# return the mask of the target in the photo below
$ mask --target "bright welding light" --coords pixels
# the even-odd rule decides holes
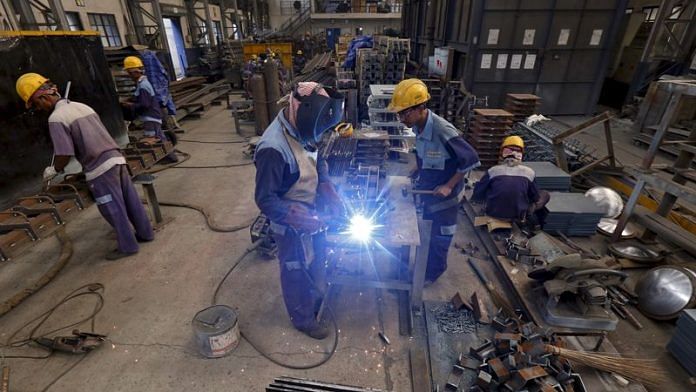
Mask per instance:
[[[370,219],[358,214],[351,217],[348,231],[351,237],[352,238],[361,242],[368,242],[371,238],[375,227],[374,223]]]

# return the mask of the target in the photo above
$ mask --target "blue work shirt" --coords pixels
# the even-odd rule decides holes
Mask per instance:
[[[255,149],[254,161],[257,169],[256,175],[255,200],[258,207],[271,221],[282,222],[286,215],[290,205],[296,202],[283,199],[283,197],[300,177],[299,167],[284,133],[284,128],[292,135],[297,135],[295,128],[289,123],[285,117],[284,111],[280,111],[274,120],[265,131]],[[329,181],[327,162],[319,157],[317,168],[320,183]],[[308,151],[311,147],[305,147]]]
[[[139,52],[145,67],[145,73],[154,90],[156,96],[161,106],[166,107],[169,115],[176,115],[176,108],[169,90],[169,74],[157,57],[154,51],[144,50]]]
[[[454,126],[446,120],[429,110],[428,117],[421,131],[416,125],[412,128],[417,135],[416,142],[417,161],[419,172],[419,188],[431,190],[438,186],[447,183],[456,172],[464,173],[474,169],[480,165],[479,157],[473,147],[467,143]]]
[[[485,201],[486,207],[486,215],[499,219],[516,220],[522,220],[526,215],[530,205],[537,202],[540,197],[539,190],[534,181],[536,173],[530,168],[522,164],[504,163],[490,168],[481,180],[475,185],[472,200],[478,200]]]
[[[135,100],[134,111],[140,121],[146,122],[148,121],[153,122],[162,123],[162,114],[159,101],[156,95],[153,87],[146,77],[143,76],[138,80],[136,89],[134,93]]]

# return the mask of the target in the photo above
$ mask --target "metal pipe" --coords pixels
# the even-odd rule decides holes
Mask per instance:
[[[258,74],[254,74],[249,80],[251,92],[254,104],[254,112],[256,131],[257,135],[261,136],[269,124],[269,119],[268,110],[266,102],[267,100],[266,96],[264,75]]]

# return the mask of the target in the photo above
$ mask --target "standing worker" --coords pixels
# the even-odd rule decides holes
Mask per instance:
[[[392,99],[387,109],[397,114],[398,120],[415,131],[418,174],[417,188],[423,190],[433,190],[433,195],[423,195],[424,208],[423,219],[432,221],[428,259],[425,278],[428,283],[434,282],[447,268],[447,253],[456,229],[459,201],[458,196],[462,189],[464,174],[481,165],[477,153],[463,138],[452,124],[425,107],[431,97],[426,86],[420,79],[407,79],[402,81],[395,87]]]
[[[323,340],[329,333],[326,325],[317,321],[316,316],[321,299],[321,283],[324,279],[325,269],[325,221],[319,215],[316,208],[318,199],[335,215],[343,214],[343,203],[328,176],[328,166],[324,160],[317,162],[317,144],[325,132],[339,123],[343,115],[344,98],[334,90],[314,82],[302,82],[290,94],[288,107],[281,111],[265,131],[255,150],[256,177],[255,200],[258,207],[272,222],[271,227],[278,250],[282,292],[287,311],[295,328],[313,338]]]
[[[114,260],[137,253],[139,249],[138,242],[145,242],[154,240],[154,232],[139,196],[130,178],[125,159],[120,152],[116,143],[110,135],[96,113],[87,105],[61,98],[55,85],[48,79],[36,73],[26,73],[16,81],[16,90],[28,108],[33,108],[49,113],[48,126],[54,149],[54,163],[44,171],[44,181],[48,181],[64,170],[73,155],[82,166],[90,190],[102,215],[117,233],[118,248],[105,255],[107,260]],[[131,223],[135,230],[133,234]]]
[[[535,172],[529,167],[522,164],[524,148],[524,140],[518,136],[510,136],[505,138],[501,146],[500,153],[501,163],[490,168],[480,181],[475,184],[472,200],[484,200],[486,205],[485,210],[487,215],[497,219],[523,222],[533,230],[538,226],[543,226],[547,211],[545,207],[550,199],[550,195],[547,191],[539,190],[535,182]]]
[[[293,59],[293,67],[294,75],[296,76],[301,72],[304,67],[306,63],[306,60],[303,54],[303,50],[297,50],[296,54]]]
[[[133,56],[129,56],[124,59],[124,69],[136,84],[136,88],[131,99],[121,103],[125,110],[134,115],[129,117],[135,117],[143,123],[144,133],[147,138],[154,138],[162,142],[169,140],[162,131],[162,112],[160,102],[152,85],[145,75],[144,65],[140,58]],[[177,162],[178,160],[175,152],[172,152],[165,158],[171,162]]]

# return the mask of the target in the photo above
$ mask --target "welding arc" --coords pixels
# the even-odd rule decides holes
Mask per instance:
[[[208,211],[202,207],[195,205],[186,203],[178,202],[159,202],[159,206],[164,206],[186,208],[195,210],[202,214],[205,218],[207,226],[214,232],[226,233],[235,232],[246,228],[250,226],[254,222],[255,218],[245,223],[233,226],[218,226],[214,221],[212,217]]]
[[[327,303],[326,308],[329,314],[334,331],[334,338],[331,349],[324,358],[317,362],[305,365],[295,365],[282,362],[274,358],[257,346],[244,332],[240,330],[241,336],[262,356],[273,363],[282,367],[297,370],[306,370],[316,368],[328,362],[336,352],[338,344],[338,328],[333,311]],[[240,265],[244,258],[261,245],[264,239],[259,239],[251,244],[234,262],[217,286],[214,292],[211,302],[212,306],[218,304],[217,299],[219,293],[224,283],[234,270]],[[318,286],[307,271],[303,270],[315,290],[321,291]]]
[[[62,226],[54,234],[61,244],[61,252],[58,260],[47,272],[31,285],[24,288],[7,300],[0,304],[0,318],[12,309],[17,306],[25,299],[49,283],[63,268],[69,261],[73,254],[73,245],[71,240]]]
[[[628,358],[618,356],[605,353],[584,352],[567,349],[551,345],[545,345],[546,352],[559,356],[573,362],[604,371],[617,374],[637,382],[657,388],[663,386],[667,379],[667,376],[661,368],[657,366],[657,361],[652,359]]]

